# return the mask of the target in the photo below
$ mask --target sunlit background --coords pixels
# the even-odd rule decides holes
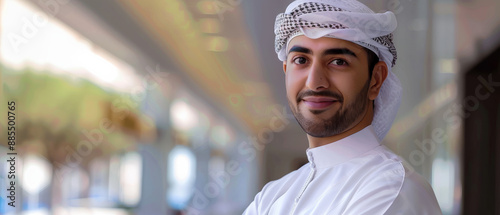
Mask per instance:
[[[306,163],[307,139],[291,114],[286,101],[282,65],[274,54],[274,17],[284,10],[290,1],[250,0],[108,0],[0,0],[0,68],[1,92],[0,199],[0,214],[53,214],[57,215],[104,214],[205,214],[224,215],[241,214],[263,185],[282,176]],[[500,2],[492,0],[459,1],[447,0],[363,0],[375,11],[393,10],[400,24],[394,35],[399,59],[394,70],[404,88],[402,104],[392,129],[383,142],[403,158],[432,185],[444,214],[500,214],[500,173],[495,177],[494,170],[500,168],[500,147],[494,147],[500,140],[497,133],[500,128],[499,88],[490,79],[499,80],[500,66],[474,70],[491,53],[498,53],[500,41]],[[10,180],[7,175],[10,169],[7,140],[7,104],[10,100],[16,102],[16,180]],[[464,130],[468,125],[470,119],[475,126],[487,125],[489,138],[478,139]],[[467,81],[470,74],[476,74],[473,79],[491,81],[479,91]],[[16,182],[15,207],[8,206],[10,181]],[[473,155],[468,154],[467,144],[477,146]],[[493,172],[485,178],[476,169]],[[484,186],[476,188],[483,178]],[[474,135],[481,136],[480,129]]]

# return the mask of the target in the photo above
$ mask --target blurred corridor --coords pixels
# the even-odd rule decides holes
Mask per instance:
[[[284,11],[290,1],[248,0],[106,0],[0,0],[0,115],[0,159],[0,214],[53,214],[57,215],[102,214],[203,214],[224,215],[241,214],[264,184],[277,179],[306,163],[307,137],[295,120],[287,104],[282,66],[274,51],[274,21],[277,14]],[[449,0],[360,0],[376,11],[392,10],[396,15],[399,25],[394,35],[399,58],[393,70],[402,82],[403,100],[394,124],[383,143],[403,158],[432,185],[444,214],[500,214],[500,63],[500,2],[492,0],[457,1]],[[15,141],[10,142],[8,129],[15,125]]]

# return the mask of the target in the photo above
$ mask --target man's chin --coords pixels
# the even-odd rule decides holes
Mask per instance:
[[[331,130],[332,123],[328,123],[323,119],[316,118],[312,119],[311,120],[311,117],[303,118],[298,122],[303,130],[309,135],[315,137],[326,137],[336,135],[334,134],[336,133]]]
[[[343,128],[344,123],[338,123],[341,121],[338,116],[335,116],[336,112],[334,113],[330,113],[327,111],[319,114],[315,114],[311,113],[307,109],[307,113],[301,114],[301,118],[297,120],[301,126],[304,131],[311,136],[316,137],[328,137],[337,135],[342,133],[347,130],[344,126]]]
[[[338,135],[343,133],[350,129],[346,128],[343,128],[327,126],[328,125],[321,125],[323,126],[318,126],[306,127],[304,126],[302,127],[305,132],[309,135],[313,137],[322,138],[326,137],[330,137]]]

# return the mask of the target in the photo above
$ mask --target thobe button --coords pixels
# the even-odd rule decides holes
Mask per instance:
[[[314,169],[315,167],[314,159],[313,154],[311,151],[307,151],[308,160],[309,160],[311,167],[312,168]]]

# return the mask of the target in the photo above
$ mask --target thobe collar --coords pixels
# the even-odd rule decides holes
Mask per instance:
[[[306,152],[309,161],[312,168],[320,168],[333,166],[350,160],[359,157],[369,151],[375,148],[380,145],[380,143],[372,126],[370,125],[363,129],[349,136],[337,141],[321,146],[307,149]]]

